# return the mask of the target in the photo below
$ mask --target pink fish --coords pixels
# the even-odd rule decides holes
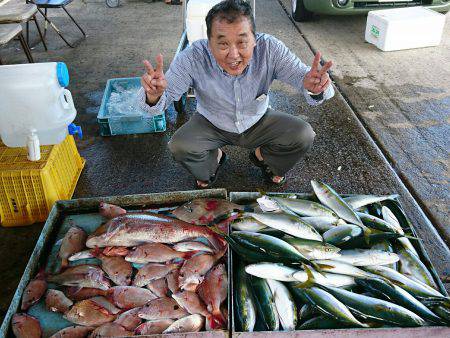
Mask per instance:
[[[69,261],[75,261],[79,260],[99,257],[101,255],[107,256],[108,257],[127,256],[129,252],[128,248],[124,247],[106,247],[104,248],[98,248],[81,251],[77,253],[75,253],[68,258]]]
[[[90,300],[96,303],[100,306],[107,310],[110,313],[115,315],[121,312],[122,310],[116,307],[110,300],[105,297],[101,296],[97,296],[89,299]]]
[[[220,306],[227,296],[227,273],[224,264],[219,264],[209,271],[204,280],[199,286],[197,290],[198,293],[207,306],[208,311],[213,314],[209,325],[212,329],[225,328],[227,321],[220,310]]]
[[[182,242],[176,243],[173,247],[174,250],[181,252],[197,252],[201,251],[213,253],[213,250],[207,245],[201,242],[197,241],[185,241],[187,242]]]
[[[162,332],[165,333],[180,333],[197,332],[201,330],[204,326],[205,321],[204,317],[198,314],[193,314],[179,319],[170,325],[167,329]]]
[[[193,255],[191,253],[179,252],[164,244],[160,243],[149,243],[138,246],[125,257],[125,260],[135,263],[142,264],[153,262],[156,263],[162,263],[176,259],[180,258],[183,259],[188,258]]]
[[[207,225],[211,223],[221,216],[225,216],[236,210],[243,210],[244,207],[228,201],[224,199],[204,198],[192,200],[175,209],[172,213],[175,217],[188,223],[199,225]]]
[[[43,270],[37,274],[35,279],[31,280],[25,289],[23,293],[22,299],[21,310],[25,311],[34,304],[39,301],[44,294],[47,289],[47,283],[44,278],[45,278]]]
[[[104,217],[110,219],[127,213],[128,212],[124,209],[116,205],[110,204],[104,202],[100,202],[99,211],[100,214]]]
[[[85,248],[86,238],[87,240],[87,235],[85,231],[79,227],[73,226],[68,231],[65,235],[62,241],[58,255],[61,259],[61,268],[64,268],[68,266],[68,258],[75,253],[79,252]]]
[[[145,221],[162,223],[173,222],[174,218],[167,216],[159,214],[148,212],[130,212],[125,215],[118,216],[110,220],[105,224],[106,232],[112,232],[118,227],[129,221],[135,221],[138,223],[142,221],[145,222]]]
[[[46,307],[49,311],[63,313],[67,312],[73,304],[71,300],[66,297],[64,293],[58,290],[53,289],[49,289],[47,293],[45,299]]]
[[[77,287],[73,286],[75,287],[68,287],[66,290],[66,294],[70,299],[74,301],[78,301],[88,299],[97,296],[104,296],[108,295],[108,290],[104,290],[93,288],[81,288]]]
[[[170,326],[174,321],[171,319],[163,319],[159,320],[154,320],[145,322],[138,326],[135,330],[135,334],[139,335],[143,335],[160,334]]]
[[[108,322],[112,322],[116,317],[116,315],[111,313],[105,308],[94,301],[89,299],[78,302],[74,305],[63,317],[74,324],[86,326],[99,326]]]
[[[120,337],[129,336],[133,336],[134,332],[126,330],[126,329],[119,324],[115,323],[107,323],[102,325],[97,328],[90,334],[89,338]]]
[[[227,248],[225,247],[215,255],[207,254],[200,254],[191,258],[183,263],[183,265],[180,270],[180,275],[179,280],[180,286],[182,290],[186,290],[195,291],[197,285],[201,283],[205,275],[214,265],[225,253]]]
[[[146,285],[150,282],[164,277],[173,270],[178,268],[180,264],[176,263],[170,264],[149,263],[139,269],[133,281],[133,286],[142,287]]]
[[[180,272],[179,269],[176,269],[169,273],[166,277],[167,285],[171,293],[175,293],[179,291],[180,289],[179,280],[179,276]]]
[[[137,307],[142,306],[157,298],[150,290],[137,287],[129,286],[118,286],[110,288],[110,292],[114,302],[117,306],[123,309],[129,309]]]
[[[204,303],[195,292],[189,291],[182,291],[184,292],[179,292],[172,295],[172,298],[174,298],[178,304],[191,314],[200,314],[208,318],[210,315]]]
[[[74,286],[92,288],[97,288],[103,290],[108,290],[110,286],[109,282],[106,278],[104,272],[98,266],[94,265],[89,265],[80,265],[68,268],[63,272],[57,275],[53,275],[46,278],[48,281],[62,285],[69,286]]]
[[[24,313],[15,313],[12,318],[12,330],[14,334],[17,338],[41,338],[42,334],[42,330],[39,321],[35,318],[31,316]]]
[[[102,268],[106,273],[111,280],[117,285],[121,285],[123,286],[130,285],[131,283],[132,268],[131,263],[127,262],[124,258],[119,256],[115,257],[110,257],[103,255],[99,255],[99,258],[101,261]]]
[[[86,245],[90,248],[112,246],[135,246],[151,242],[168,243],[175,243],[186,240],[193,239],[200,237],[204,237],[218,250],[222,249],[226,244],[225,240],[207,227],[194,225],[178,220],[169,217],[165,220],[155,220],[134,218],[127,215],[118,217],[121,219],[120,224],[112,230],[101,235],[92,237],[87,240]]]
[[[165,297],[163,298],[158,298],[151,301],[140,310],[138,314],[139,317],[148,320],[173,319],[178,319],[184,317],[189,314],[184,309],[180,307],[176,301],[171,298]]]
[[[138,312],[139,312],[141,308],[140,307],[136,307],[126,311],[120,314],[114,322],[115,323],[119,324],[129,331],[133,331],[142,323],[142,319],[138,316]]]
[[[94,327],[86,326],[70,326],[59,331],[52,335],[50,338],[85,338],[88,334],[94,330]]]
[[[149,282],[146,286],[150,291],[158,297],[167,297],[169,291],[166,278],[160,278]]]

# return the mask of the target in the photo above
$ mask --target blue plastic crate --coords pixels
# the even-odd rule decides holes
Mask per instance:
[[[106,86],[99,112],[97,116],[97,119],[100,126],[100,134],[103,136],[107,136],[144,133],[163,132],[166,130],[166,122],[165,115],[163,114],[151,117],[134,113],[130,113],[120,116],[112,116],[108,109],[108,103],[111,95],[114,91],[114,86],[117,85],[125,89],[139,88],[141,86],[139,77],[132,78],[117,78],[108,80]]]

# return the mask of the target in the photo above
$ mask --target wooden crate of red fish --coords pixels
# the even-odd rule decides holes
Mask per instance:
[[[28,337],[92,337],[149,335],[166,333],[176,335],[228,336],[228,301],[228,282],[229,268],[226,242],[214,231],[204,225],[214,225],[218,227],[217,231],[228,231],[227,220],[219,221],[217,217],[228,213],[229,204],[226,200],[226,191],[222,189],[211,190],[83,199],[57,202],[46,223],[4,321],[1,333],[5,336]]]

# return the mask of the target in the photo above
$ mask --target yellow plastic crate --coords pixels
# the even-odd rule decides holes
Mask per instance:
[[[34,162],[27,160],[27,148],[9,148],[0,142],[0,224],[6,227],[28,225],[38,222],[45,221],[55,201],[62,199],[71,199],[81,172],[86,161],[79,154],[72,136],[68,136],[61,144],[50,146],[41,146],[41,159]]]

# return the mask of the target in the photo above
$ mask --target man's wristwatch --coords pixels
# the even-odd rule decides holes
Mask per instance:
[[[315,94],[309,91],[308,92],[308,93],[311,97],[312,98],[317,101],[319,101],[323,99],[323,92],[319,93],[320,94]]]

